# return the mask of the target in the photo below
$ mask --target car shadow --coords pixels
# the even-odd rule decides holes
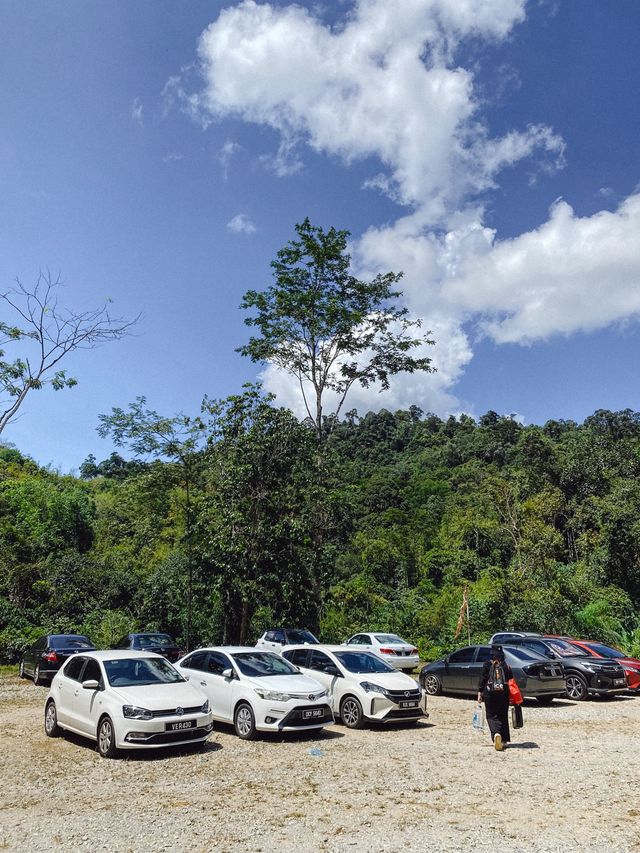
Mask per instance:
[[[266,743],[301,742],[315,740],[328,740],[345,737],[345,733],[341,731],[336,731],[335,726],[331,725],[321,729],[313,729],[294,731],[281,732],[269,731],[266,732],[260,731],[256,733],[255,740]],[[229,735],[236,736],[233,724],[228,724],[216,721],[216,730]]]
[[[130,760],[139,762],[164,760],[181,755],[214,753],[222,749],[221,745],[214,740],[210,739],[203,744],[198,743],[183,745],[178,747],[174,746],[134,749],[124,749],[118,750],[117,755],[120,760]],[[97,753],[96,742],[69,731],[63,731],[60,739],[80,748]],[[215,737],[215,729],[211,737]]]
[[[554,709],[568,708],[573,707],[577,704],[577,702],[565,699],[554,699],[554,702],[543,704],[532,698],[529,698],[524,700],[523,706],[527,708]]]
[[[539,746],[536,742],[529,741],[525,742],[509,742],[507,746],[509,751],[513,749],[539,749]]]

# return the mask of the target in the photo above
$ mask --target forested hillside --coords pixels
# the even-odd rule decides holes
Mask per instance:
[[[593,636],[640,653],[640,413],[599,411],[580,424],[565,420],[527,427],[490,411],[477,422],[466,416],[444,420],[417,410],[346,416],[320,449],[313,429],[253,390],[208,408],[209,417],[192,421],[194,439],[128,460],[115,453],[106,461],[84,460],[77,479],[40,468],[13,448],[0,448],[0,656],[4,662],[14,661],[26,643],[44,631],[80,630],[100,645],[111,643],[129,628],[166,629],[191,647],[204,642],[252,642],[267,626],[290,625],[318,629],[323,640],[336,641],[366,628],[395,631],[418,644],[425,658],[467,642],[467,625],[454,641],[464,587],[468,587],[471,639],[483,641],[496,629],[517,628]]]

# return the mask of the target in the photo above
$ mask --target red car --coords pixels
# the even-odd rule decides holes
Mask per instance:
[[[640,659],[633,658],[629,657],[622,651],[595,641],[587,640],[580,640],[572,638],[564,638],[580,649],[597,658],[609,658],[616,659],[624,669],[628,684],[628,690],[636,692],[640,692]]]

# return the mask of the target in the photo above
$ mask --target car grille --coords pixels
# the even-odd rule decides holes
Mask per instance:
[[[381,720],[384,722],[393,720],[412,719],[416,719],[414,718],[425,716],[425,711],[420,707],[409,709],[394,709]]]
[[[168,709],[152,711],[152,717],[154,718],[178,715],[176,707],[173,709]],[[179,716],[202,713],[202,705],[182,708],[182,714]]]
[[[211,727],[201,728],[171,732],[166,732],[149,735],[144,741],[132,740],[128,742],[134,745],[139,743],[159,745],[167,745],[178,742],[190,741],[205,738],[211,730]]]
[[[286,727],[296,727],[303,728],[311,726],[316,726],[320,723],[327,722],[333,722],[333,714],[328,704],[302,706],[291,710],[279,723],[279,728]],[[324,712],[324,716],[312,718],[303,719],[302,712],[321,708]]]
[[[403,701],[419,701],[422,696],[421,689],[414,689],[416,690],[396,691],[388,691],[387,696],[393,701],[397,703]]]

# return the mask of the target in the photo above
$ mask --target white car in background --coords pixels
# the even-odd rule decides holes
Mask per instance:
[[[283,648],[282,656],[296,666],[304,673],[318,680],[329,693],[334,712],[348,728],[361,728],[366,721],[386,723],[397,722],[415,722],[428,715],[426,710],[427,696],[416,681],[406,674],[397,671],[378,656],[367,650],[356,649],[352,646],[294,646]]]
[[[58,736],[64,729],[96,741],[100,756],[114,758],[119,749],[153,748],[204,743],[214,727],[208,701],[176,671],[174,667],[159,654],[145,652],[111,650],[79,653],[71,657],[54,677],[45,702],[45,732],[50,737]]]
[[[261,648],[279,653],[284,646],[298,644],[319,644],[320,641],[309,631],[305,629],[276,629],[265,631],[256,643],[256,647]]]
[[[335,722],[326,691],[317,680],[304,675],[287,661],[273,652],[253,647],[207,647],[189,653],[176,664],[178,671],[209,700],[214,719],[234,725],[237,736],[247,740],[253,739],[258,731],[271,732],[318,729]]]
[[[414,645],[407,642],[398,635],[380,632],[363,632],[353,636],[346,641],[346,645],[354,645],[372,652],[381,657],[396,669],[408,672],[413,671],[420,663],[418,650]]]

